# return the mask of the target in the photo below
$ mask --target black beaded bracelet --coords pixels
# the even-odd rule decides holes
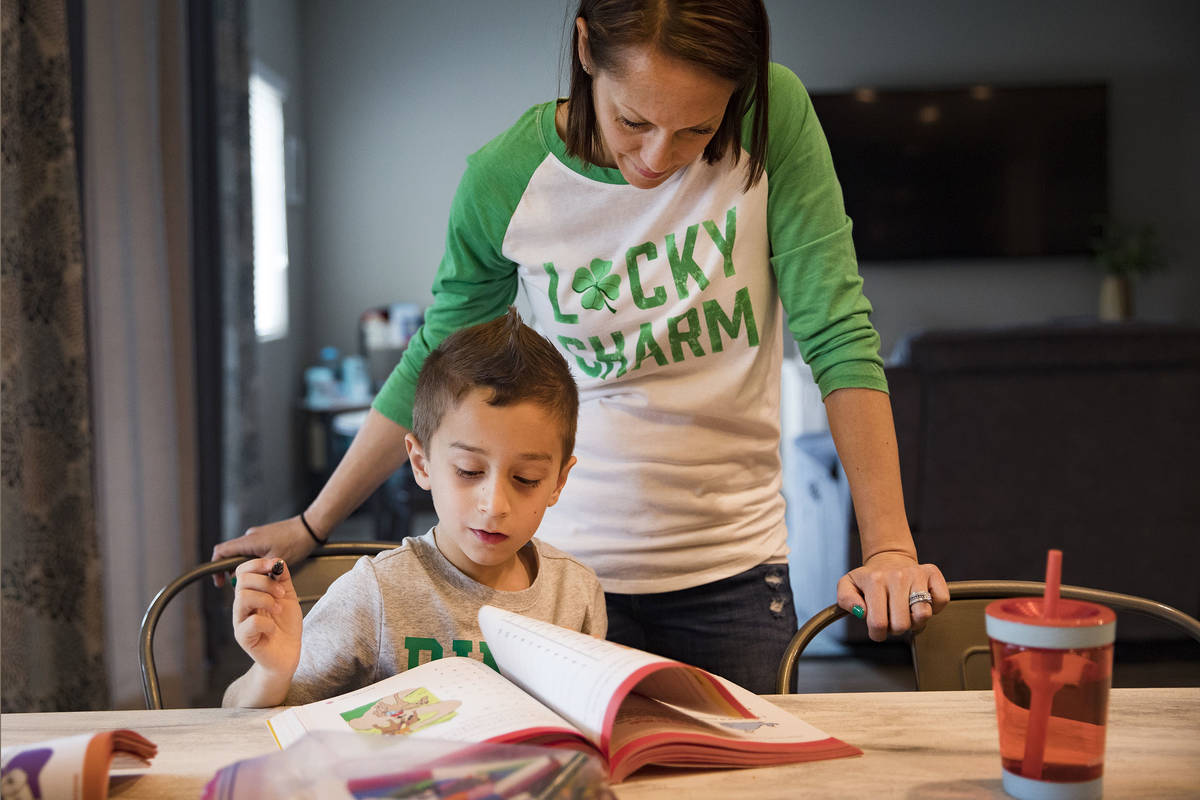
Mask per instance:
[[[325,541],[319,538],[315,533],[305,518],[304,513],[300,511],[299,518],[308,533],[317,545],[321,545],[325,544]]]

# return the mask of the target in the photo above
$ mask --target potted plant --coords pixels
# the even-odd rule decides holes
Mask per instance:
[[[1166,267],[1167,259],[1156,229],[1150,224],[1135,225],[1112,221],[1103,225],[1101,233],[1091,244],[1097,263],[1103,271],[1099,302],[1099,318],[1105,321],[1120,321],[1130,319],[1133,314],[1132,282],[1137,277]]]

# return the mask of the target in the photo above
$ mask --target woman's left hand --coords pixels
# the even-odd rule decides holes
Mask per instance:
[[[889,552],[875,554],[861,566],[851,571],[840,579],[837,586],[838,605],[853,614],[856,606],[866,613],[854,615],[865,618],[869,637],[875,641],[883,641],[890,634],[898,635],[910,631],[919,632],[931,616],[939,612],[949,601],[949,592],[941,572],[935,564],[920,564],[912,557],[902,553]],[[910,603],[912,595],[925,592],[931,595],[930,600],[920,600]]]

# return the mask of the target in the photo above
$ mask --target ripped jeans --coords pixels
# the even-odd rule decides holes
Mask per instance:
[[[609,640],[705,668],[757,693],[775,693],[778,664],[798,627],[787,564],[763,564],[732,577],[684,590],[649,594],[606,594]]]

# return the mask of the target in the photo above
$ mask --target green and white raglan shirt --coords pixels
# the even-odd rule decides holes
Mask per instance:
[[[434,303],[401,361],[375,400],[374,408],[409,429],[415,381],[426,354],[454,330],[500,316],[523,290],[537,326],[565,355],[579,383],[581,403],[575,466],[557,504],[545,515],[545,539],[595,569],[607,592],[661,593],[708,583],[787,556],[779,445],[783,315],[824,395],[840,387],[886,389],[877,335],[869,321],[870,305],[861,290],[850,230],[828,149],[806,92],[793,72],[773,64],[770,80],[770,125],[765,178],[746,191],[747,154],[711,166],[699,160],[648,191],[628,185],[617,170],[588,166],[567,154],[554,124],[555,102],[533,107],[509,129],[471,156],[451,209],[446,251],[433,285]]]

